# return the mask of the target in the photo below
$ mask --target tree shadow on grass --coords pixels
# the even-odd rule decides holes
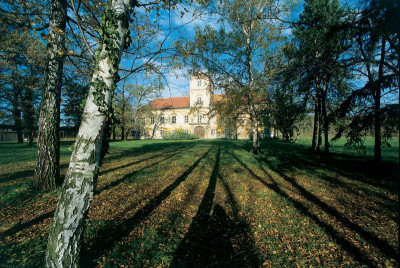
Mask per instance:
[[[118,160],[122,158],[127,157],[141,156],[146,153],[157,152],[161,151],[162,150],[170,150],[172,151],[181,148],[185,148],[192,147],[194,143],[186,142],[170,142],[166,143],[156,142],[152,144],[146,144],[142,146],[129,149],[125,149],[121,152],[120,153],[112,154],[112,151],[110,151],[110,154],[106,156],[104,162],[111,162],[114,160]],[[120,149],[116,149],[114,150],[118,150]]]
[[[212,208],[215,195],[215,191],[217,180],[222,178],[219,172],[220,150],[219,146],[214,167],[209,182],[208,186],[187,234],[183,239],[175,252],[171,267],[255,267],[259,266],[258,258],[249,251],[252,247],[249,239],[246,224],[239,225],[228,217],[224,209],[218,203]],[[238,214],[238,208],[231,191],[224,181],[225,188],[230,194],[229,200],[234,212]],[[234,237],[239,238],[244,245],[234,247],[231,241]]]
[[[119,169],[123,169],[137,164],[151,160],[159,157],[167,155],[172,152],[177,152],[181,151],[183,147],[177,147],[179,148],[175,148],[172,150],[163,151],[162,153],[157,154],[131,162],[128,163],[124,165],[119,166],[112,168],[106,169],[108,170],[101,171],[99,175],[104,175],[117,170]]]
[[[15,180],[16,180],[34,176],[34,168],[30,168],[32,169],[28,169],[15,172],[3,173],[0,176],[0,183],[6,183]],[[60,165],[60,169],[63,169],[68,167],[69,163],[65,163]]]
[[[34,225],[44,221],[45,220],[49,218],[53,217],[55,210],[56,209],[52,209],[52,210],[41,215],[31,220],[24,222],[19,223],[11,228],[5,231],[0,234],[2,239],[6,238],[7,236],[11,236],[19,232],[29,228]]]
[[[399,182],[399,177],[400,171],[399,167],[396,163],[384,162],[378,164],[373,162],[370,157],[332,152],[328,154],[319,153],[315,153],[305,146],[281,141],[264,141],[262,146],[268,160],[269,165],[278,170],[292,172],[297,169],[307,172],[312,172],[316,169],[324,169],[372,186],[384,188],[392,193],[396,193]]]
[[[136,174],[143,172],[145,170],[157,165],[170,159],[181,152],[177,151],[172,154],[164,155],[166,154],[161,154],[161,156],[165,156],[164,158],[158,161],[148,165],[140,169],[125,175],[121,178],[114,181],[103,187],[102,188],[95,191],[95,195],[108,190],[114,187],[115,187],[121,183],[132,178]],[[136,162],[142,162],[142,161],[137,161],[133,163],[127,164],[128,166],[136,164]],[[151,157],[143,161],[149,160],[156,157]]]
[[[90,267],[94,266],[94,260],[100,257],[105,252],[110,249],[119,241],[130,233],[132,229],[136,226],[152,213],[161,203],[171,195],[172,191],[178,187],[189,175],[208,154],[212,150],[211,146],[206,153],[199,158],[179,177],[156,196],[151,199],[145,206],[140,209],[130,218],[119,221],[117,220],[109,222],[103,229],[99,231],[95,239],[89,248],[84,248],[81,255],[81,267]]]
[[[282,177],[286,181],[296,189],[302,196],[325,212],[336,218],[336,220],[344,224],[348,228],[362,237],[367,241],[381,250],[387,256],[394,259],[398,258],[398,253],[387,241],[380,238],[374,234],[365,230],[364,228],[354,223],[347,217],[342,213],[338,211],[335,207],[329,205],[320,199],[315,195],[309,191],[299,184],[297,182],[295,179],[288,176],[282,172],[269,166],[270,169]],[[266,174],[269,173],[264,169],[263,169]]]
[[[316,215],[312,211],[299,201],[290,196],[284,191],[282,186],[274,180],[272,176],[271,177],[267,171],[266,173],[270,182],[264,179],[257,175],[233,153],[229,153],[234,159],[248,171],[252,178],[260,182],[265,186],[273,191],[277,194],[286,199],[297,209],[303,214],[307,216],[324,229],[326,233],[330,236],[347,251],[354,256],[355,259],[362,264],[366,265],[370,265],[374,262],[367,256],[356,246],[351,242],[347,240],[344,236],[329,223],[327,223],[322,220]],[[374,234],[369,234],[372,236]]]

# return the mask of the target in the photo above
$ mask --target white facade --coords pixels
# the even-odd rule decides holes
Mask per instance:
[[[215,102],[221,99],[222,95],[214,95],[209,80],[205,77],[191,77],[190,82],[190,95],[186,97],[182,97],[162,99],[153,100],[150,104],[153,109],[152,115],[141,118],[145,130],[141,138],[148,138],[161,139],[163,135],[170,134],[179,129],[181,129],[191,134],[196,134],[201,139],[232,138],[231,132],[218,126],[216,116],[211,116],[212,107]],[[249,138],[249,129],[245,128],[238,128],[238,138]]]

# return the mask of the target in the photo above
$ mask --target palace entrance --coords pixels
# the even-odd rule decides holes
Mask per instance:
[[[204,139],[205,137],[205,131],[204,127],[200,126],[196,126],[198,127],[195,127],[194,132],[195,136],[196,134],[200,139]]]

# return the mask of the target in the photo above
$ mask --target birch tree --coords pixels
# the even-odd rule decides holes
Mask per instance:
[[[82,120],[71,157],[70,163],[51,228],[46,253],[46,267],[77,267],[79,262],[79,255],[85,216],[92,201],[102,155],[103,140],[106,135],[112,94],[118,80],[118,69],[122,53],[126,43],[128,35],[129,15],[136,2],[128,0],[110,0],[102,17],[100,36],[101,34],[101,45],[95,53],[96,63],[87,100],[82,116]]]

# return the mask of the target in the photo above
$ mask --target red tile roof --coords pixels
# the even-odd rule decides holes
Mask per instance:
[[[213,95],[212,103],[214,104],[220,101],[220,99],[221,101],[224,95],[220,94],[222,95]]]
[[[186,108],[190,107],[190,98],[191,97],[188,96],[184,97],[176,97],[161,99],[156,99],[150,102],[151,107],[154,109],[158,109],[179,108]],[[214,104],[222,99],[223,95],[213,95],[212,103]]]
[[[176,108],[181,108],[190,107],[190,97],[188,96],[186,97],[176,97],[161,99],[156,99],[150,102],[151,107],[154,109]]]

